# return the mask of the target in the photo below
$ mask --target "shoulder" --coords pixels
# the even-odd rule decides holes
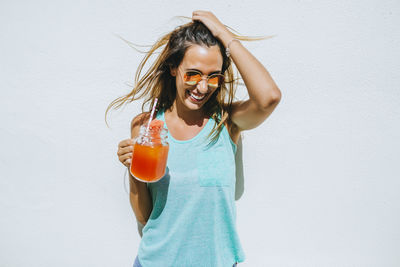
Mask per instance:
[[[130,125],[131,135],[132,138],[138,136],[140,128],[141,125],[145,124],[149,120],[150,114],[149,112],[144,112],[139,114],[133,118]]]

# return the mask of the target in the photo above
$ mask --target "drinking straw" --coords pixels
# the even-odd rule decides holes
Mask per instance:
[[[155,99],[152,109],[148,124],[146,129],[146,133],[148,133],[151,121],[152,121],[154,114],[155,110],[158,100],[158,98],[155,98]]]

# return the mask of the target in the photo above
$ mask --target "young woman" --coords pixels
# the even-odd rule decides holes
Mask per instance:
[[[130,176],[130,201],[137,220],[144,225],[142,238],[134,265],[147,267],[174,266],[196,266],[228,267],[244,261],[244,255],[236,229],[235,186],[235,158],[236,146],[241,132],[257,127],[271,114],[281,100],[281,92],[265,68],[241,43],[234,34],[217,19],[210,11],[193,11],[192,22],[179,27],[159,40],[148,53],[138,69],[135,87],[131,93],[112,102],[107,110],[144,97],[144,102],[152,106],[155,98],[159,98],[156,118],[163,121],[168,131],[169,152],[168,161],[168,173],[156,183],[143,183]],[[131,139],[124,140],[119,143],[118,154],[119,160],[129,169],[133,148],[133,139],[138,136],[140,126],[147,123],[150,117],[147,111],[133,118],[131,125]],[[231,64],[233,60],[247,88],[249,100],[234,102],[234,78]],[[139,80],[142,68],[151,55],[160,48],[161,52],[145,75]]]

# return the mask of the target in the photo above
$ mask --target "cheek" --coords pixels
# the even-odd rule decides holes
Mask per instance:
[[[181,82],[180,81],[176,81],[175,85],[176,83],[176,87],[177,93],[178,95],[182,95],[184,94],[186,89],[184,84]]]

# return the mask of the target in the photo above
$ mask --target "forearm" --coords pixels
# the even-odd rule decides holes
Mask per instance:
[[[149,191],[147,187],[146,183],[135,180],[129,172],[130,190],[130,202],[133,210],[137,219],[141,224],[145,225],[149,219],[152,209],[152,199]]]
[[[281,93],[268,71],[241,43],[236,41],[230,42],[234,37],[230,32],[224,32],[220,38],[220,39],[226,48],[229,43],[229,46],[231,57],[237,68],[247,88],[250,100],[260,107],[267,107],[272,101],[279,100]]]

